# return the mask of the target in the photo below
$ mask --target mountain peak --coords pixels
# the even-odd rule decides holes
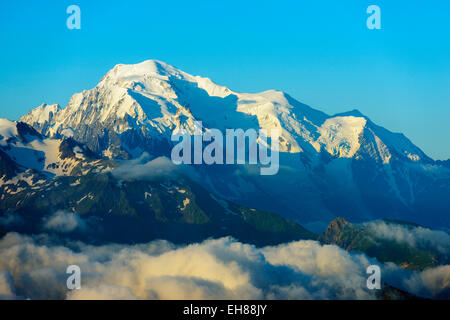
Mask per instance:
[[[341,217],[337,217],[337,218],[330,222],[325,232],[320,235],[319,240],[324,243],[330,244],[331,243],[340,243],[343,234],[345,229],[354,226],[345,219]]]
[[[347,226],[348,225],[350,225],[350,221],[349,223],[345,218],[341,217],[337,217],[337,218],[331,221],[328,227],[329,230],[341,230]]]
[[[335,116],[339,116],[342,117],[346,116],[361,117],[366,119],[368,120],[370,119],[357,109],[353,109],[351,110],[346,112],[335,114]]]
[[[118,72],[123,71],[121,72],[133,71],[137,73],[150,74],[158,74],[165,75],[169,73],[178,73],[182,71],[164,62],[158,60],[151,59],[135,64],[119,64],[114,67]]]
[[[24,116],[19,119],[19,121],[24,122],[30,125],[35,127],[39,130],[46,124],[52,122],[55,116],[62,109],[58,104],[54,104],[50,105],[43,103],[38,107],[30,111]]]
[[[115,82],[119,80],[125,81],[130,80],[140,80],[151,77],[166,79],[170,76],[184,77],[188,75],[180,70],[164,62],[156,60],[147,60],[140,63],[134,64],[118,64],[105,75],[100,84],[107,82],[113,81]]]

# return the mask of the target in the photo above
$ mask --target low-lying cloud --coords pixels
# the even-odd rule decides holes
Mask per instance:
[[[72,212],[61,211],[57,211],[57,212],[43,219],[43,226],[46,230],[55,232],[60,233],[68,233],[76,230],[80,231],[84,231],[87,227],[84,221],[76,214]]]
[[[372,232],[378,237],[384,239],[406,244],[413,247],[428,250],[437,251],[443,254],[450,255],[450,235],[444,231],[433,230],[419,226],[411,226],[389,223],[382,221],[374,221],[372,222],[364,223],[363,226]]]
[[[414,294],[429,297],[442,297],[449,289],[449,265],[420,272],[405,271],[392,264],[384,265],[359,253],[351,253],[332,245],[322,245],[314,241],[299,241],[272,247],[258,248],[227,238],[206,241],[186,246],[177,246],[166,241],[154,241],[147,244],[133,245],[111,245],[93,246],[78,242],[67,243],[63,246],[51,243],[45,236],[30,237],[11,232],[0,240],[0,291],[1,298],[37,299],[375,299],[375,293],[366,288],[366,267],[374,262],[382,266],[382,280],[387,279]],[[81,268],[81,290],[69,291],[66,287],[66,267],[73,264]]]
[[[10,273],[6,271],[0,271],[0,299],[2,300],[15,298],[13,279]]]
[[[5,227],[14,227],[23,225],[25,222],[25,220],[20,216],[11,212],[9,212],[4,215],[5,216],[0,216],[0,226]]]
[[[150,156],[146,153],[144,153],[137,159],[123,161],[119,167],[111,172],[118,179],[127,181],[142,180],[146,180],[151,181],[162,178],[172,178],[180,174],[184,168],[184,166],[177,166],[171,162],[171,160],[166,157],[159,157],[152,160]]]

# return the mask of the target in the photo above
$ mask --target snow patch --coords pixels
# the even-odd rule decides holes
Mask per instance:
[[[353,157],[360,147],[359,138],[363,131],[366,124],[366,119],[362,117],[347,116],[345,117],[336,117],[327,119],[323,125],[319,129],[320,136],[317,141],[324,146],[325,150],[334,156],[348,158]]]

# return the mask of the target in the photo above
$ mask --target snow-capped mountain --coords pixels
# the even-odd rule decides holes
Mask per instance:
[[[1,163],[0,180],[0,185],[5,185],[13,179],[15,181],[24,175],[39,175],[43,177],[66,176],[78,173],[87,173],[93,171],[98,172],[103,169],[106,169],[105,161],[96,157],[86,146],[72,139],[59,139],[47,138],[43,136],[30,126],[22,122],[15,122],[4,119],[0,119],[0,159]]]
[[[27,123],[32,126],[36,128],[39,132],[45,132],[48,130],[48,126],[53,122],[54,117],[62,108],[57,104],[50,105],[42,104],[42,105],[32,110],[25,116],[21,118],[21,121]]]
[[[450,205],[447,195],[450,190],[450,170],[436,163],[403,135],[391,132],[375,124],[357,110],[331,116],[300,103],[285,93],[272,90],[254,94],[234,92],[203,77],[193,76],[160,61],[150,60],[134,65],[118,65],[108,72],[95,88],[74,95],[66,108],[43,105],[19,119],[32,126],[44,136],[59,139],[70,137],[86,145],[97,154],[110,158],[135,158],[145,151],[154,156],[168,155],[171,148],[170,135],[177,130],[184,129],[194,133],[194,120],[201,120],[205,128],[280,129],[280,173],[272,177],[255,176],[249,167],[203,167],[204,185],[217,194],[240,203],[255,207],[265,208],[304,223],[328,221],[338,216],[359,220],[378,218],[399,218],[431,225],[450,226],[448,210]]]
[[[62,109],[57,105],[41,105],[20,119],[32,126],[44,135],[52,137],[72,136],[78,141],[87,143],[94,151],[100,152],[109,157],[132,156],[140,155],[143,150],[155,152],[150,141],[165,139],[169,140],[173,131],[182,128],[192,133],[194,129],[194,120],[201,120],[206,127],[223,129],[229,128],[281,129],[280,152],[312,154],[324,150],[334,157],[353,157],[360,148],[359,137],[366,131],[371,132],[378,154],[385,163],[392,157],[407,157],[414,161],[429,160],[422,151],[400,134],[393,134],[372,124],[363,115],[356,111],[335,116],[329,116],[298,102],[285,93],[272,90],[255,94],[238,93],[214,83],[210,79],[191,75],[162,62],[150,60],[136,65],[118,65],[108,72],[95,88],[74,95],[66,108]]]

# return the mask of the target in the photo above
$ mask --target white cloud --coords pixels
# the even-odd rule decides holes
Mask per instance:
[[[0,271],[0,298],[1,300],[10,299],[14,299],[15,297],[15,291],[13,281],[13,279],[10,273],[6,271]]]
[[[177,246],[165,241],[158,241],[137,245],[113,245],[93,246],[78,242],[66,243],[67,247],[48,243],[48,239],[35,238],[9,233],[0,242],[0,269],[8,272],[13,280],[7,288],[13,288],[19,297],[37,299],[93,299],[370,299],[375,298],[374,292],[366,289],[366,266],[377,262],[361,254],[349,253],[335,246],[327,245],[323,246],[314,241],[299,241],[272,247],[258,248],[227,238],[206,241],[186,246]],[[392,264],[385,266],[381,265],[383,278],[390,279],[412,292],[426,296],[439,296],[449,290],[448,266],[428,270],[421,273],[405,271]],[[67,291],[65,269],[72,263],[81,267],[81,290]]]
[[[439,298],[450,298],[450,265],[446,265],[444,266],[440,266],[432,269],[428,269],[420,273],[415,273],[408,278],[406,278],[403,282],[406,288],[411,291],[424,296],[431,296]]]
[[[174,178],[183,173],[194,179],[198,179],[197,175],[192,167],[184,165],[175,165],[168,157],[159,157],[152,160],[147,153],[143,153],[138,159],[123,161],[119,167],[111,172],[118,179],[127,181],[142,180],[152,181],[156,179],[165,178]]]
[[[139,300],[132,292],[130,288],[126,287],[105,285],[99,285],[98,287],[90,288],[91,287],[82,288],[82,290],[76,290],[72,291],[68,294],[67,299],[72,300]]]
[[[123,162],[120,167],[112,171],[113,175],[119,179],[128,181],[139,180],[153,180],[158,178],[170,176],[176,172],[177,168],[168,158],[164,157],[160,157],[150,161],[148,154],[144,153],[139,159],[127,161]]]
[[[373,221],[362,225],[372,232],[378,237],[385,239],[407,244],[413,247],[429,250],[437,251],[441,253],[450,255],[450,235],[446,232],[434,230],[418,226],[406,226],[397,224],[387,223],[384,221]]]
[[[66,233],[74,231],[75,229],[84,230],[86,229],[86,225],[84,221],[76,214],[72,212],[61,211],[57,211],[57,212],[50,216],[44,218],[44,227],[46,230],[53,231],[60,233]]]
[[[0,217],[0,226],[9,227],[18,226],[24,224],[25,220],[20,216],[11,212],[10,213],[6,213],[4,216]]]

